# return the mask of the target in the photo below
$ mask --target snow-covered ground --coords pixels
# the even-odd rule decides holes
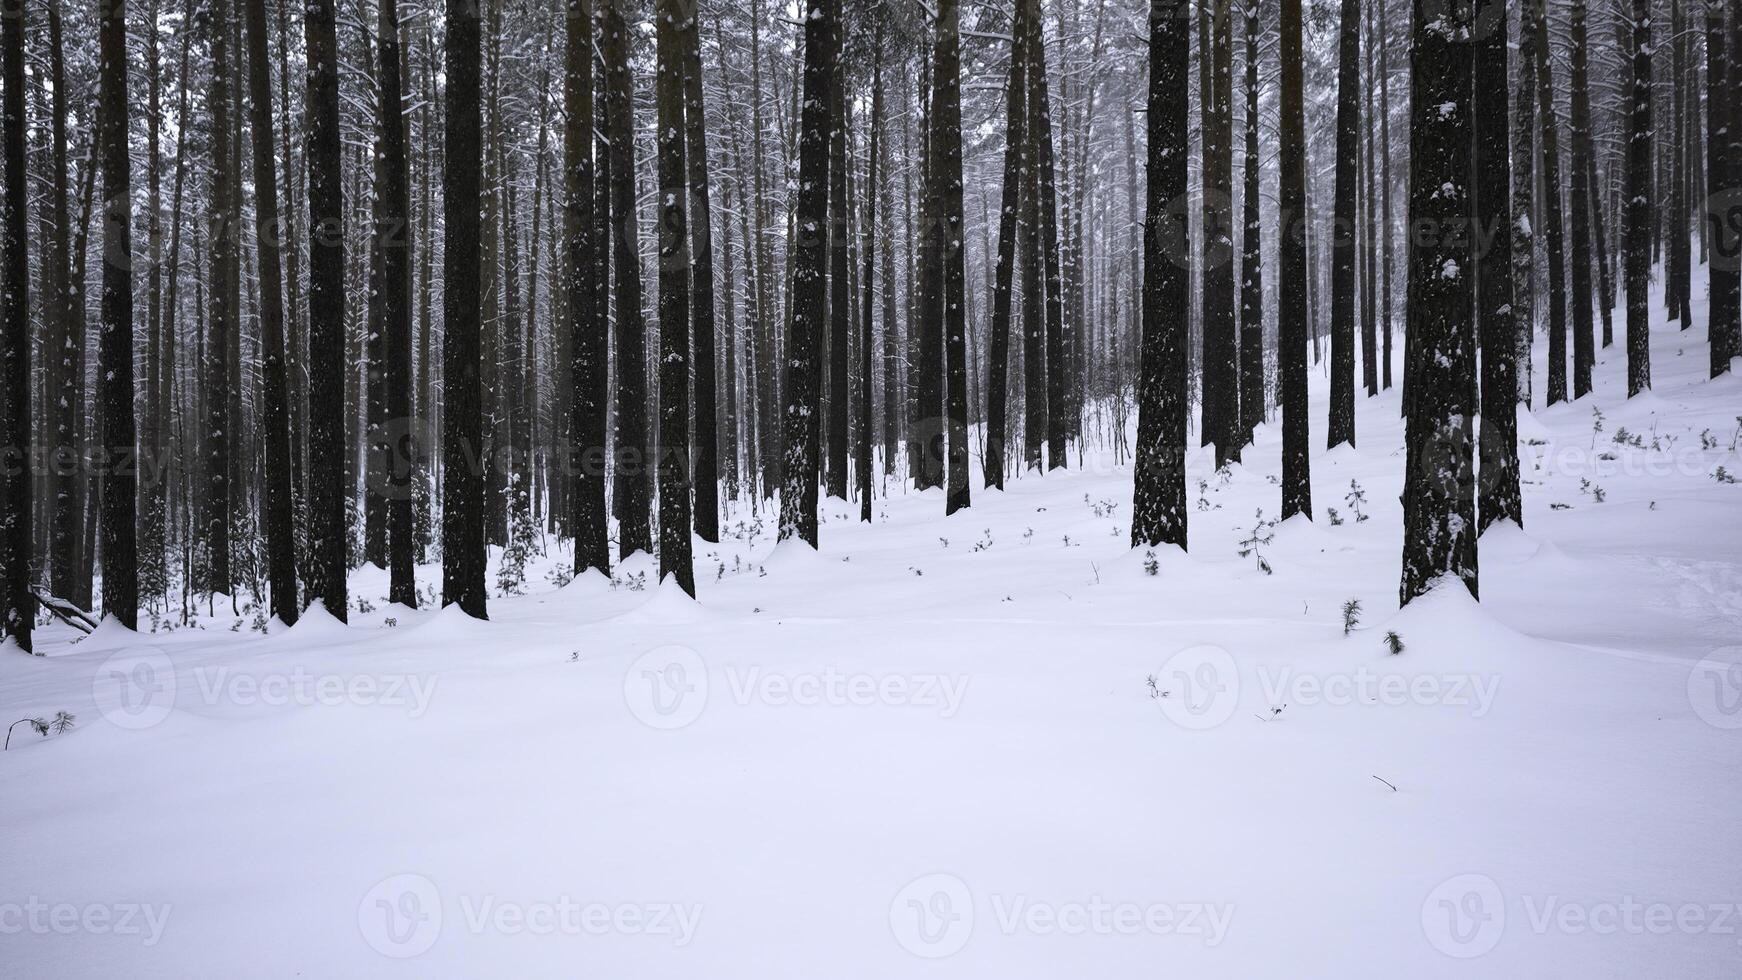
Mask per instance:
[[[317,613],[273,636],[214,628],[138,637],[109,625],[81,643],[48,629],[42,657],[0,656],[3,720],[72,711],[76,728],[42,738],[21,726],[0,761],[0,976],[275,977],[1737,977],[1742,958],[1742,488],[1713,474],[1741,473],[1742,377],[1707,382],[1704,309],[1690,331],[1662,324],[1653,336],[1655,392],[1626,401],[1622,344],[1601,351],[1596,396],[1522,417],[1526,520],[1482,539],[1482,605],[1444,589],[1398,612],[1401,434],[1397,391],[1358,402],[1359,448],[1313,455],[1316,522],[1280,525],[1259,556],[1238,554],[1258,519],[1276,516],[1279,430],[1273,422],[1224,481],[1193,455],[1190,555],[1129,549],[1130,469],[1100,451],[1078,468],[1020,479],[946,520],[939,491],[879,498],[869,527],[851,504],[828,502],[820,555],[773,545],[771,514],[737,513],[727,544],[697,543],[698,604],[654,586],[648,561],[552,590],[544,574],[567,559],[555,551],[528,575],[535,594],[492,601],[490,622],[386,606],[383,574],[359,571],[351,589],[377,606],[345,626]],[[1314,368],[1314,445],[1323,445],[1323,366]],[[1345,636],[1342,607],[1358,598],[1360,625]]]

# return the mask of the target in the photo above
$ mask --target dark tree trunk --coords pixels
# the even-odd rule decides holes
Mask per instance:
[[[874,425],[873,405],[874,369],[873,365],[875,296],[875,275],[877,202],[881,187],[878,169],[883,121],[882,52],[882,20],[877,23],[872,55],[873,66],[871,127],[864,195],[865,205],[861,243],[863,304],[860,325],[859,364],[859,423],[857,434],[855,469],[861,520],[869,524],[872,519],[872,452]]]
[[[1281,76],[1280,175],[1279,203],[1281,222],[1278,252],[1278,303],[1279,385],[1283,419],[1281,505],[1282,519],[1298,514],[1312,516],[1306,365],[1308,316],[1307,265],[1306,157],[1300,0],[1282,0],[1280,39]]]
[[[1651,257],[1652,202],[1651,193],[1651,157],[1654,135],[1652,119],[1650,0],[1632,0],[1632,44],[1631,55],[1633,80],[1630,98],[1626,183],[1625,285],[1627,297],[1627,370],[1629,398],[1651,387],[1649,332],[1649,285]]]
[[[1471,335],[1475,272],[1470,235],[1418,235],[1411,253],[1409,315],[1415,363],[1407,418],[1401,601],[1404,605],[1426,592],[1443,576],[1457,576],[1474,596],[1477,592],[1476,534],[1471,422],[1476,408],[1471,402],[1476,357]],[[1472,154],[1473,19],[1470,0],[1415,0],[1412,47],[1410,228],[1460,228],[1470,217]]]
[[[290,420],[287,400],[279,218],[271,88],[264,0],[242,0],[248,67],[249,103],[259,278],[263,389],[258,428],[263,429],[264,457],[261,523],[265,537],[267,570],[273,615],[286,625],[294,625],[299,614],[291,458]]]
[[[313,580],[308,583],[309,598],[323,602],[328,612],[342,621],[347,618],[346,421],[344,413],[345,340],[344,207],[340,161],[338,62],[334,0],[309,0],[305,9],[305,34],[308,52],[308,194],[310,210],[310,291],[309,366],[310,370],[308,532]],[[455,268],[449,257],[450,284],[475,276],[476,261]],[[455,246],[459,227],[451,219],[447,226],[450,253]],[[449,285],[449,299],[466,287]],[[446,560],[459,560],[458,548]],[[450,384],[458,373],[448,374]]]
[[[1532,396],[1532,376],[1531,353],[1537,316],[1535,255],[1537,234],[1535,165],[1537,154],[1535,138],[1536,111],[1535,3],[1521,4],[1517,82],[1515,90],[1514,135],[1512,150],[1513,174],[1513,239],[1515,320],[1514,355],[1517,401],[1528,407]]]
[[[1599,193],[1602,186],[1598,178],[1594,150],[1586,153],[1587,173],[1587,185],[1589,192],[1592,239],[1595,247],[1595,258],[1599,279],[1598,306],[1602,323],[1601,345],[1606,348],[1613,343],[1613,310],[1615,295],[1613,276],[1605,227],[1603,201]]]
[[[1533,3],[1526,3],[1523,15],[1531,20],[1529,33],[1536,63],[1536,110],[1541,131],[1542,202],[1547,244],[1549,313],[1546,405],[1552,405],[1567,399],[1567,298],[1565,282],[1566,266],[1561,196],[1562,184],[1558,127],[1554,106],[1549,27],[1542,10]]]
[[[779,539],[799,538],[815,549],[817,541],[818,450],[819,398],[818,348],[827,308],[825,265],[827,242],[829,157],[832,77],[834,73],[834,11],[829,0],[806,0],[804,11],[803,88],[800,140],[796,249],[792,262],[792,300],[786,356],[785,407],[783,420],[784,450],[781,472]]]
[[[961,125],[959,7],[958,0],[940,0],[933,66],[934,139],[930,173],[935,189],[942,242],[941,288],[947,422],[947,475],[946,516],[970,505],[967,390],[966,303]],[[1043,207],[1051,214],[1050,125],[1043,110],[1037,117],[1044,137],[1039,165],[1043,172]],[[1056,226],[1048,222],[1053,245],[1048,271],[1054,295],[1049,298],[1049,324],[1055,348],[1058,330]],[[1036,44],[1036,71],[1045,73]],[[1031,96],[1031,119],[1036,108]]]
[[[1136,547],[1187,546],[1187,512],[1185,478],[1186,425],[1189,408],[1186,387],[1190,273],[1178,259],[1186,253],[1186,213],[1172,204],[1188,193],[1187,153],[1189,145],[1187,105],[1179,93],[1189,80],[1189,18],[1186,0],[1154,0],[1150,8],[1147,106],[1148,144],[1146,210],[1144,224],[1140,375],[1137,382],[1138,428],[1135,456],[1132,544]]]
[[[847,498],[850,319],[851,296],[848,280],[850,264],[850,221],[847,187],[848,176],[847,143],[848,122],[844,72],[837,70],[831,80],[830,100],[833,122],[830,135],[829,196],[830,215],[828,229],[829,261],[828,277],[829,323],[826,350],[828,376],[823,397],[825,417],[823,476],[826,495],[843,500]],[[839,9],[840,0],[831,0],[836,6],[836,32],[832,40],[837,64],[843,56],[845,28]]]
[[[0,469],[0,565],[0,633],[26,652],[31,652],[35,605],[30,589],[30,563],[32,548],[32,475],[25,464],[31,440],[28,290],[25,87],[24,10],[23,0],[4,0],[0,12],[0,81],[5,85],[0,110],[0,152],[4,153],[4,207],[0,222],[0,383],[5,393],[0,401],[0,451],[10,464]]]
[[[564,124],[565,201],[563,229],[571,337],[572,415],[566,461],[573,477],[570,519],[575,546],[575,573],[594,569],[609,576],[610,566],[605,476],[608,387],[608,339],[596,233],[592,139],[594,112],[592,58],[592,0],[568,0],[565,41]]]
[[[1209,107],[1203,114],[1204,157],[1206,165],[1203,216],[1204,253],[1203,266],[1202,372],[1203,384],[1202,439],[1215,445],[1217,467],[1239,458],[1240,444],[1239,342],[1235,318],[1234,254],[1232,202],[1232,169],[1230,0],[1211,0],[1210,44],[1199,57],[1210,68]]]
[[[212,0],[209,26],[212,67],[209,97],[212,165],[210,184],[210,317],[205,355],[206,461],[203,523],[207,571],[206,592],[231,593],[230,530],[233,502],[231,453],[234,446],[231,411],[231,346],[239,340],[240,327],[237,295],[240,288],[237,251],[241,228],[232,172],[240,163],[233,158],[230,51],[227,0]],[[309,28],[311,89],[315,75],[313,16]]]
[[[1392,321],[1394,304],[1393,271],[1394,263],[1393,254],[1391,152],[1389,133],[1389,37],[1392,29],[1387,16],[1379,17],[1379,57],[1381,173],[1380,178],[1381,237],[1381,276],[1380,293],[1381,333],[1381,385],[1385,390],[1392,387],[1393,336]]]
[[[1256,3],[1245,8],[1245,139],[1243,169],[1243,227],[1240,299],[1240,447],[1250,445],[1256,427],[1265,420],[1264,371],[1264,330],[1262,237],[1259,137],[1259,12]]]
[[[101,509],[101,551],[104,613],[130,629],[137,627],[138,591],[136,521],[136,495],[132,264],[132,201],[130,173],[125,0],[113,0],[101,9],[99,29],[99,81],[98,118],[102,159],[104,262],[99,359],[97,381],[103,416],[99,468],[103,475]]]
[[[164,549],[166,460],[161,448],[165,399],[163,393],[163,279],[161,170],[162,82],[157,0],[151,0],[147,8],[145,68],[147,89],[146,202],[146,341],[144,351],[143,403],[141,407],[138,455],[142,491],[139,501],[139,577],[141,598],[153,604],[164,597],[168,588]]]
[[[1032,145],[1031,162],[1037,173],[1041,256],[1037,257],[1045,276],[1045,411],[1048,470],[1067,465],[1066,439],[1067,425],[1064,404],[1065,353],[1062,320],[1062,285],[1050,96],[1048,92],[1046,57],[1038,10],[1029,17],[1029,69],[1027,73],[1029,126],[1026,135]],[[952,465],[963,468],[962,506],[966,506],[966,462],[965,415],[959,415],[952,406]],[[956,99],[955,114],[959,121],[959,89],[951,75],[951,97]],[[961,221],[958,207],[954,225],[959,252]],[[962,440],[959,454],[955,439],[957,422],[961,422]],[[1232,339],[1232,299],[1229,295],[1229,335]],[[959,134],[959,125],[945,131],[953,139]],[[959,164],[960,146],[956,138],[955,157]],[[954,181],[959,197],[960,178]]]
[[[1593,306],[1591,220],[1591,189],[1589,185],[1591,142],[1591,123],[1588,81],[1587,9],[1585,0],[1570,0],[1571,68],[1571,178],[1570,182],[1572,249],[1571,277],[1573,360],[1573,398],[1578,399],[1591,391],[1595,346]]]
[[[695,441],[693,485],[695,534],[705,541],[719,542],[719,464],[720,446],[717,422],[716,343],[716,321],[711,201],[709,197],[708,160],[704,107],[699,14],[694,4],[683,5],[688,14],[683,29],[684,118],[686,162],[690,202],[688,215],[693,266],[691,289],[692,340],[694,351],[694,391]],[[728,403],[735,396],[729,385],[723,396]]]
[[[383,494],[385,501],[390,580],[389,601],[416,608],[417,596],[414,568],[415,551],[412,482],[418,451],[413,423],[410,287],[411,239],[405,127],[402,106],[402,60],[397,0],[378,0],[380,69],[378,73],[382,176],[375,247],[381,255],[383,292],[381,304],[385,347],[385,408],[388,428],[381,436],[386,449]]]
[[[607,134],[610,150],[611,213],[617,337],[616,507],[620,522],[619,553],[623,558],[652,548],[650,521],[651,493],[649,467],[653,461],[647,428],[646,334],[635,194],[634,124],[627,31],[621,0],[605,0],[602,47],[607,73]]]
[[[1742,297],[1739,293],[1739,273],[1742,269],[1742,182],[1742,161],[1733,154],[1741,134],[1737,133],[1738,104],[1742,102],[1731,79],[1739,71],[1727,58],[1723,0],[1709,0],[1706,13],[1707,79],[1707,201],[1702,213],[1708,236],[1709,268],[1709,366],[1711,378],[1730,370],[1730,360],[1742,354],[1742,331],[1737,326]]]
[[[659,385],[660,441],[658,474],[660,581],[671,575],[688,595],[695,596],[691,542],[692,529],[689,412],[691,254],[687,213],[691,194],[685,163],[684,6],[677,0],[656,0],[655,12],[659,283],[658,306],[660,337]]]
[[[1514,297],[1512,242],[1509,225],[1512,214],[1511,185],[1506,0],[1476,0],[1476,37],[1473,57],[1474,89],[1472,122],[1475,132],[1476,241],[1486,244],[1477,255],[1477,329],[1481,358],[1480,410],[1482,424],[1479,434],[1480,472],[1479,531],[1502,519],[1523,525],[1517,450],[1515,339],[1518,315]]]
[[[46,4],[50,62],[49,79],[52,86],[50,174],[48,206],[52,230],[42,259],[43,317],[46,325],[44,379],[50,390],[67,392],[71,396],[50,400],[52,443],[57,461],[73,461],[82,450],[79,434],[83,421],[82,379],[83,309],[75,306],[70,264],[71,233],[68,198],[67,113],[61,13],[59,0]],[[50,481],[49,549],[47,554],[50,592],[82,606],[77,571],[82,539],[82,502],[85,485],[81,466],[57,465]],[[21,126],[7,132],[24,132]],[[28,391],[28,383],[16,390]]]
[[[1357,175],[1359,156],[1359,52],[1360,0],[1342,0],[1336,126],[1334,209],[1332,232],[1331,333],[1330,396],[1327,445],[1355,444],[1354,406],[1356,326],[1356,272]]]
[[[1379,391],[1376,310],[1377,270],[1377,235],[1375,201],[1377,195],[1375,158],[1374,99],[1375,78],[1374,51],[1376,36],[1376,8],[1381,4],[1369,4],[1366,8],[1364,104],[1363,120],[1361,124],[1364,152],[1361,199],[1361,208],[1363,221],[1361,345],[1362,355],[1362,377],[1367,397],[1374,397]]]
[[[456,603],[471,617],[487,617],[485,514],[483,461],[485,416],[481,400],[481,283],[480,279],[481,141],[481,25],[478,5],[470,0],[446,0],[444,156],[443,343],[443,463],[442,474],[443,606]]]
[[[1006,89],[1006,126],[997,251],[991,308],[987,397],[987,437],[982,461],[986,487],[1004,488],[1004,461],[1008,419],[1008,381],[1012,283],[1016,253],[1017,227],[1026,169],[1026,17],[1033,5],[1020,1],[1016,6],[1009,74]]]

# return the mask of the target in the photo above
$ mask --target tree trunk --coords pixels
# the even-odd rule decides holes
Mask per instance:
[[[620,527],[619,555],[625,559],[637,551],[651,551],[649,464],[653,462],[647,429],[646,343],[639,236],[635,207],[635,169],[631,81],[629,73],[627,27],[621,0],[605,0],[602,50],[607,68],[607,134],[610,150],[611,212],[615,274],[617,326],[616,496]]]
[[[566,115],[563,144],[565,183],[564,223],[568,308],[571,325],[571,375],[573,387],[567,461],[573,476],[570,520],[575,544],[575,573],[594,569],[608,577],[610,569],[605,475],[608,386],[608,330],[598,252],[602,245],[596,236],[592,134],[594,114],[592,58],[593,14],[591,0],[567,0],[564,93]]]
[[[814,549],[817,543],[818,448],[819,397],[818,348],[827,308],[825,268],[827,237],[832,75],[835,71],[834,10],[829,0],[806,0],[804,21],[803,84],[797,204],[798,236],[792,262],[792,300],[786,356],[785,405],[783,431],[785,445],[782,469],[778,539],[799,538]]]
[[[658,472],[660,581],[671,575],[688,595],[695,596],[691,542],[692,529],[689,416],[690,328],[690,292],[691,259],[687,211],[691,194],[685,163],[684,49],[684,15],[680,0],[656,0],[655,10],[659,282],[658,307],[661,352],[659,374],[660,443]]]
[[[1742,161],[1733,156],[1738,136],[1733,128],[1740,98],[1730,80],[1739,71],[1727,58],[1723,0],[1709,0],[1706,13],[1707,81],[1707,202],[1701,213],[1707,227],[1709,259],[1709,368],[1711,378],[1730,370],[1730,360],[1742,354],[1742,332],[1738,326],[1738,313],[1742,300],[1739,290],[1742,250],[1742,196],[1738,196]]]
[[[1006,87],[1006,126],[997,251],[991,307],[987,404],[987,438],[982,462],[986,487],[1003,489],[1004,479],[1003,465],[1007,438],[1009,346],[1012,283],[1016,251],[1017,227],[1026,169],[1026,17],[1033,5],[1020,1],[1016,6],[1012,35],[1009,78]]]
[[[1147,95],[1148,155],[1146,209],[1144,224],[1141,345],[1141,365],[1137,388],[1138,430],[1135,457],[1132,539],[1133,547],[1187,546],[1187,515],[1185,481],[1186,422],[1189,409],[1186,386],[1190,273],[1178,259],[1186,253],[1186,213],[1172,204],[1188,193],[1187,155],[1189,146],[1187,107],[1179,93],[1189,80],[1189,19],[1185,0],[1156,0],[1151,4],[1149,24],[1149,79]],[[1293,0],[1285,0],[1285,19]]]
[[[709,167],[704,109],[699,14],[695,5],[686,3],[686,24],[682,24],[685,150],[690,203],[688,215],[693,266],[691,289],[692,342],[694,349],[694,390],[695,442],[693,483],[695,532],[703,541],[719,542],[719,466],[720,444],[717,422],[718,386],[716,382],[716,323],[712,218],[708,171]],[[729,402],[734,395],[729,386],[723,397]]]
[[[1587,9],[1585,0],[1570,0],[1571,54],[1571,178],[1570,182],[1572,247],[1571,281],[1573,352],[1573,398],[1578,399],[1591,391],[1595,347],[1591,266],[1593,259],[1591,237],[1591,189],[1589,185],[1591,126],[1588,81]]]
[[[1306,153],[1300,0],[1282,0],[1280,38],[1281,78],[1280,173],[1279,206],[1281,217],[1278,257],[1278,304],[1279,384],[1283,418],[1281,515],[1284,520],[1296,514],[1312,515],[1306,365],[1308,318],[1308,289],[1306,186]]]
[[[872,449],[874,426],[873,404],[873,334],[875,306],[876,208],[880,188],[878,167],[883,119],[882,56],[882,20],[876,24],[872,58],[873,65],[871,131],[864,194],[865,206],[861,244],[863,270],[861,286],[863,302],[860,326],[859,363],[859,421],[855,464],[861,521],[869,524],[872,519]]]
[[[1630,101],[1626,185],[1625,283],[1627,298],[1627,373],[1629,398],[1650,387],[1649,305],[1648,288],[1650,278],[1652,213],[1651,194],[1651,157],[1654,135],[1652,120],[1650,0],[1632,0],[1632,52],[1633,77]]]
[[[1260,124],[1259,105],[1258,45],[1260,32],[1259,13],[1256,3],[1245,7],[1245,139],[1243,169],[1243,226],[1240,301],[1240,425],[1239,444],[1242,448],[1252,442],[1255,429],[1265,418],[1263,276],[1259,133]]]
[[[1359,52],[1360,0],[1342,0],[1336,126],[1334,212],[1331,245],[1332,252],[1330,401],[1327,446],[1355,443],[1354,405],[1356,326],[1356,272],[1357,175],[1359,156]]]
[[[1409,314],[1415,363],[1407,421],[1401,604],[1427,592],[1442,576],[1455,576],[1477,595],[1476,535],[1471,423],[1476,407],[1470,403],[1476,358],[1471,339],[1474,257],[1470,235],[1419,235],[1411,254]],[[1469,220],[1472,165],[1473,26],[1471,0],[1415,0],[1412,48],[1410,222],[1412,228],[1457,228]]]
[[[1553,79],[1550,55],[1550,29],[1542,11],[1527,3],[1524,14],[1532,20],[1530,33],[1536,63],[1537,103],[1536,109],[1541,129],[1541,151],[1544,223],[1546,227],[1550,310],[1549,324],[1546,404],[1552,405],[1567,399],[1566,361],[1567,299],[1565,280],[1566,267],[1561,192],[1560,149],[1553,94]]]
[[[1523,525],[1517,447],[1515,341],[1518,315],[1514,295],[1512,240],[1509,223],[1513,210],[1509,151],[1508,58],[1505,0],[1477,0],[1475,18],[1477,31],[1473,56],[1475,153],[1476,240],[1484,245],[1477,254],[1477,331],[1481,357],[1480,409],[1482,425],[1479,433],[1480,471],[1479,531],[1502,519]]]
[[[0,12],[0,82],[4,82],[0,152],[4,153],[4,209],[0,216],[0,378],[5,395],[0,402],[0,451],[11,464],[0,469],[0,563],[0,633],[26,652],[31,652],[35,603],[30,591],[32,538],[32,493],[30,468],[21,463],[27,460],[31,435],[30,403],[29,268],[27,252],[27,181],[25,165],[25,97],[24,10],[23,0],[4,0]]]
[[[487,618],[484,476],[481,457],[485,444],[480,369],[481,337],[480,227],[481,189],[481,25],[478,5],[470,0],[447,0],[445,11],[446,44],[443,63],[446,80],[444,129],[443,370],[442,510],[443,606],[457,603],[466,614],[479,619]]]

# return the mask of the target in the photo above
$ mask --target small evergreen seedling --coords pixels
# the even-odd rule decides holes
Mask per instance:
[[[1250,531],[1247,537],[1240,542],[1238,553],[1240,557],[1254,556],[1257,568],[1267,574],[1273,574],[1273,569],[1261,552],[1262,546],[1269,544],[1273,538],[1275,521],[1266,521],[1261,508],[1256,511],[1256,524]]]
[[[1365,522],[1369,516],[1361,509],[1367,502],[1364,491],[1357,481],[1352,479],[1350,483],[1351,491],[1346,495],[1345,499],[1354,515],[1357,523]]]
[[[1145,560],[1143,566],[1146,574],[1153,577],[1159,575],[1159,563],[1153,551],[1147,551],[1145,555]]]
[[[1350,598],[1342,605],[1343,625],[1343,634],[1347,636],[1360,625],[1361,603],[1360,598]]]
[[[1390,655],[1398,655],[1404,652],[1405,647],[1399,635],[1394,631],[1388,631],[1385,636],[1383,641]]]

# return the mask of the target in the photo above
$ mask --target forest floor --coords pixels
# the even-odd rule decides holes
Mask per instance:
[[[1526,520],[1481,540],[1481,604],[1445,588],[1399,612],[1402,433],[1397,390],[1358,400],[1358,447],[1312,455],[1315,512],[1242,557],[1256,521],[1276,515],[1279,429],[1274,418],[1225,479],[1192,454],[1190,555],[1128,547],[1131,471],[1103,450],[1061,472],[1024,476],[946,520],[940,491],[878,497],[870,526],[845,502],[827,501],[819,555],[773,545],[771,514],[740,511],[725,544],[696,543],[699,604],[655,586],[651,561],[554,588],[545,577],[567,559],[553,551],[528,574],[534,594],[492,600],[490,622],[375,604],[345,625],[318,614],[277,635],[190,628],[143,638],[110,625],[75,645],[66,631],[44,630],[44,657],[0,656],[3,720],[72,711],[76,728],[42,738],[21,726],[0,762],[0,973],[12,976],[1035,977],[1737,977],[1742,966],[1742,487],[1716,475],[1741,473],[1742,375],[1706,382],[1705,313],[1689,331],[1660,323],[1653,334],[1654,392],[1625,400],[1623,341],[1601,352],[1593,397],[1520,416]],[[1312,367],[1314,443],[1323,444],[1324,364]],[[384,573],[355,575],[353,596],[384,595]],[[1359,626],[1345,632],[1343,608],[1359,599]]]

